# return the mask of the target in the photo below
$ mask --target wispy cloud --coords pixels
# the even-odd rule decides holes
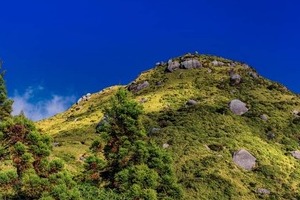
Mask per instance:
[[[67,96],[53,95],[48,99],[44,99],[37,101],[35,99],[35,94],[44,89],[43,87],[39,86],[35,88],[31,87],[30,87],[22,94],[21,94],[17,91],[15,91],[14,95],[12,98],[14,101],[12,114],[14,115],[18,115],[22,111],[24,112],[26,116],[34,121],[37,121],[54,115],[61,112],[65,111],[71,104],[75,102],[75,96]]]

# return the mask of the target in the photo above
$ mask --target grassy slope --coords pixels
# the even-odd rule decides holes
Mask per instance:
[[[248,73],[254,70],[239,63],[233,69],[243,77],[243,83],[238,86],[230,86],[228,73],[232,67],[227,66],[217,67],[212,66],[211,62],[216,59],[225,63],[232,63],[232,61],[212,56],[196,56],[203,64],[204,68],[186,70],[180,69],[172,73],[164,73],[165,66],[160,66],[141,74],[135,82],[139,83],[146,80],[150,83],[149,87],[135,94],[136,101],[147,100],[143,104],[145,111],[143,119],[147,128],[160,127],[160,131],[150,136],[160,144],[167,143],[171,145],[167,150],[171,152],[175,162],[174,166],[180,181],[185,189],[185,199],[254,199],[259,197],[256,193],[257,188],[266,188],[272,191],[271,195],[261,198],[289,199],[298,195],[300,179],[299,162],[290,155],[290,151],[298,148],[298,137],[300,130],[300,124],[293,123],[292,110],[300,110],[300,99],[281,85],[262,78],[254,79]],[[73,106],[67,111],[49,119],[38,122],[38,126],[46,133],[53,135],[55,139],[62,146],[54,147],[54,155],[67,161],[69,169],[75,172],[80,170],[81,162],[78,157],[86,152],[93,139],[99,136],[95,133],[95,126],[103,116],[102,108],[109,103],[109,99],[120,86],[115,86],[95,94],[87,101]],[[232,161],[232,153],[240,148],[244,148],[250,151],[257,159],[257,165],[254,171],[249,172],[238,167]],[[237,98],[245,102],[250,108],[249,112],[242,116],[235,116],[228,108],[228,101]],[[190,107],[185,106],[186,100],[193,99],[199,101],[198,105]],[[271,140],[267,140],[267,134],[270,130],[277,136]],[[264,121],[259,118],[261,114],[269,115],[269,120]],[[163,81],[162,86],[155,85],[159,81]],[[210,150],[207,146],[213,145],[215,150]]]

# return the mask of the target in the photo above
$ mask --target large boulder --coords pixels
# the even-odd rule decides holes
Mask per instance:
[[[186,69],[197,68],[201,68],[202,66],[202,65],[199,60],[195,59],[189,59],[187,60],[186,60],[181,63],[182,68]]]
[[[249,109],[247,108],[245,103],[237,99],[232,100],[229,104],[229,107],[232,112],[237,115],[242,115],[247,112],[248,112]]]
[[[252,155],[246,150],[244,149],[242,149],[234,153],[233,158],[234,163],[240,167],[241,167],[246,170],[252,170],[255,166],[256,162],[256,158]]]
[[[172,72],[180,68],[180,63],[177,61],[172,61],[171,58],[168,62],[168,64],[166,70],[168,72]]]

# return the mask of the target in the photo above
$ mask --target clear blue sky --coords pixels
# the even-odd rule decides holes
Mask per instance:
[[[4,67],[7,71],[6,79],[9,95],[20,102],[20,107],[26,106],[35,112],[43,112],[40,117],[31,117],[36,119],[55,113],[53,110],[47,111],[43,107],[47,106],[59,111],[69,106],[75,99],[88,92],[96,92],[105,87],[117,84],[126,84],[132,80],[142,71],[153,67],[156,62],[190,52],[198,51],[200,53],[217,55],[235,60],[244,61],[257,69],[259,73],[268,78],[282,83],[295,92],[300,93],[299,63],[300,31],[300,2],[295,0],[284,1],[274,0],[256,0],[248,1],[226,0],[187,0],[183,1],[175,0],[113,0],[109,1],[93,0],[44,0],[11,0],[0,2],[0,57],[4,62]],[[63,107],[55,109],[55,105]]]

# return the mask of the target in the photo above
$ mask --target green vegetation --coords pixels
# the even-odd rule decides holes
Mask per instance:
[[[11,117],[7,114],[1,122],[0,156],[0,193],[2,198],[45,199],[206,199],[300,199],[300,161],[291,155],[291,151],[299,150],[300,118],[300,100],[298,95],[294,94],[282,85],[259,76],[255,70],[245,64],[214,56],[189,54],[173,59],[179,61],[191,58],[200,60],[203,67],[194,69],[178,69],[171,73],[164,72],[168,64],[163,64],[141,74],[132,84],[148,82],[150,86],[138,91],[126,92],[126,86],[115,86],[93,94],[90,99],[73,106],[68,110],[49,119],[43,120],[34,124],[22,116]],[[257,160],[253,170],[245,170],[234,163],[232,157],[234,152],[246,148]],[[234,99],[238,99],[246,103],[249,111],[241,116],[233,114],[227,104]],[[233,72],[240,75],[241,81],[232,82],[229,75]],[[187,105],[187,100],[195,100],[196,105]],[[1,110],[9,113],[10,105]],[[1,102],[10,102],[5,95]],[[2,85],[5,91],[4,81]]]

